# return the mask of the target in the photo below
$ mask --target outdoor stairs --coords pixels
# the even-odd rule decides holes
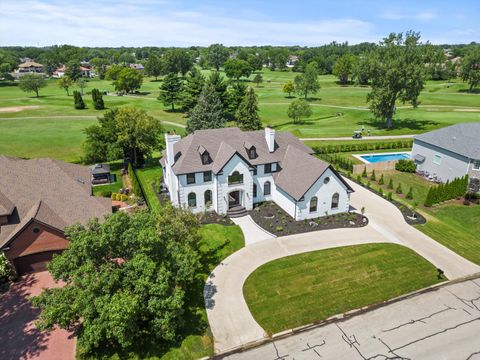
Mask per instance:
[[[248,214],[246,209],[244,208],[246,207],[238,206],[234,206],[227,211],[227,216],[229,216],[231,218],[237,218],[245,216]]]

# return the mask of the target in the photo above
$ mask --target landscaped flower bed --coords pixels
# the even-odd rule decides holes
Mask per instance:
[[[261,227],[273,234],[279,236],[302,233],[329,229],[342,228],[350,228],[366,226],[369,220],[364,216],[360,214],[351,212],[325,216],[313,219],[309,219],[301,221],[297,221],[293,218],[277,205],[273,202],[265,202],[260,204],[256,204],[253,210],[249,212],[253,220]]]
[[[230,225],[235,225],[231,220],[229,217],[225,216],[218,215],[215,211],[207,211],[209,212],[204,212],[197,214],[198,217],[201,224],[211,224]]]

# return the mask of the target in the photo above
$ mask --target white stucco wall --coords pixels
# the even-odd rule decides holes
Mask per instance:
[[[195,208],[191,208],[191,211],[195,213],[206,211],[211,211],[216,209],[214,208],[215,202],[215,194],[216,190],[214,185],[213,174],[212,175],[212,181],[206,182],[203,181],[203,172],[195,173],[195,184],[187,184],[187,175],[182,175],[184,174],[178,176],[180,188],[180,202],[184,207],[188,207],[188,194],[192,193],[192,192],[196,194],[196,199],[197,205]],[[204,195],[207,190],[212,190],[212,204],[210,208],[206,207]]]
[[[300,220],[319,217],[329,215],[345,212],[348,212],[350,203],[349,193],[347,192],[347,188],[341,180],[335,175],[331,169],[327,169],[317,181],[306,193],[303,201],[297,202],[296,220]],[[315,196],[318,198],[317,207],[317,211],[310,213],[310,199]],[[338,208],[334,209],[331,208],[332,197],[335,193],[339,193],[339,203]],[[327,176],[331,179],[326,185],[324,181]]]

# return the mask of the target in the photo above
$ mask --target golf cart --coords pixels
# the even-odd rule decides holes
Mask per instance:
[[[354,133],[352,137],[354,139],[358,139],[362,138],[362,131],[354,131]]]

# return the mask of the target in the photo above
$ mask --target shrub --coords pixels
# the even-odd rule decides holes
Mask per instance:
[[[277,226],[276,229],[277,232],[280,232],[284,230],[285,229],[281,226]]]
[[[378,185],[384,185],[384,175],[382,174],[380,178],[378,183],[380,184]]]
[[[9,262],[6,257],[3,253],[0,253],[0,283],[5,281],[12,276],[12,269]]]
[[[413,199],[413,190],[411,186],[406,196],[407,199]]]
[[[367,178],[367,171],[365,166],[364,169],[362,173],[362,177],[365,178]]]
[[[403,193],[401,183],[399,183],[396,189],[396,193],[398,194],[402,194]]]
[[[376,181],[376,174],[374,169],[371,174],[370,180],[372,181]]]
[[[110,197],[112,200],[116,200],[116,193],[111,193]]]
[[[128,196],[124,194],[121,194],[120,202],[121,201],[123,201],[124,202],[128,200]]]
[[[357,179],[356,177],[357,182],[361,184],[362,183],[361,176],[362,175],[357,175]]]
[[[448,181],[444,184],[440,184],[436,186],[430,188],[425,201],[424,205],[428,207],[451,199],[462,197],[466,193],[468,185],[468,175],[463,176],[465,177],[460,178],[456,178],[451,182]]]
[[[94,88],[91,93],[94,106],[95,109],[97,110],[101,110],[105,108],[102,94],[101,93],[98,89]]]
[[[366,185],[366,186],[369,190],[371,188],[371,184],[369,180]]]
[[[387,196],[387,200],[392,201],[392,200],[393,195],[392,192],[388,192],[386,198]]]
[[[103,197],[111,197],[112,193],[112,191],[108,190],[103,190],[99,192],[99,195]]]
[[[391,177],[387,186],[388,189],[393,189],[394,187],[393,180]]]
[[[74,98],[74,105],[75,109],[85,109],[85,107],[86,107],[81,94],[79,91],[75,91],[73,92]]]
[[[413,173],[416,171],[416,167],[415,163],[411,160],[407,160],[401,159],[395,165],[395,169],[398,171],[404,172]]]

